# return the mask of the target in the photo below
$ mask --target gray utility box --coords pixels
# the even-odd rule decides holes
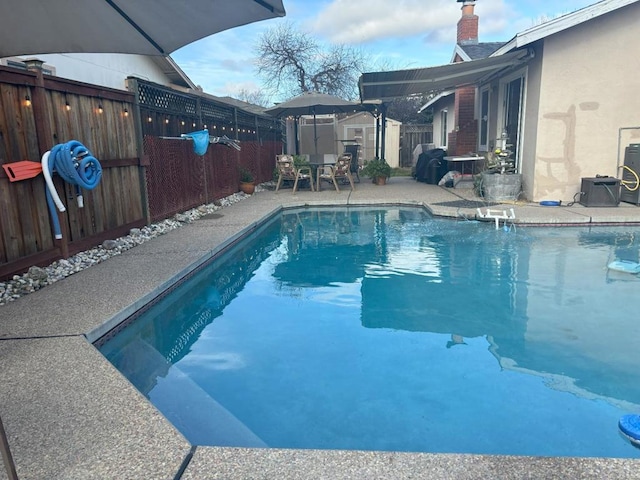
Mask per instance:
[[[619,205],[620,199],[620,180],[612,177],[597,177],[593,178],[582,178],[581,190],[582,194],[580,197],[579,203],[587,207],[614,207]]]
[[[640,186],[636,183],[640,174],[640,144],[630,144],[625,149],[624,167],[622,173],[622,180],[624,183],[621,187],[620,200],[631,204],[640,205]]]

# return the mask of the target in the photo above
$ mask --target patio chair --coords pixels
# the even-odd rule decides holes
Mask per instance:
[[[293,155],[284,154],[276,156],[276,165],[278,172],[278,180],[276,188],[277,193],[284,181],[293,181],[293,194],[295,194],[300,180],[304,181],[308,181],[311,191],[314,191],[312,171],[311,168],[306,166],[300,167],[295,166]]]
[[[320,179],[333,182],[336,191],[340,192],[340,189],[337,180],[347,179],[349,183],[352,191],[355,190],[355,186],[351,172],[351,162],[352,158],[350,153],[343,153],[337,158],[335,165],[328,165],[319,175]]]

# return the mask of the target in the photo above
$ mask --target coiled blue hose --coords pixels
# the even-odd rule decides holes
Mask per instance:
[[[83,207],[81,189],[92,190],[99,184],[102,174],[102,168],[99,162],[83,144],[75,140],[68,142],[54,146],[51,150],[46,163],[50,174],[55,171],[62,177],[64,181],[76,187],[76,192],[80,209]],[[51,191],[47,187],[46,192],[46,197],[52,220],[55,236],[57,239],[62,238],[61,231],[55,204]]]

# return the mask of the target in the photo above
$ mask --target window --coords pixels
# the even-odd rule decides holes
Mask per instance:
[[[448,142],[448,135],[447,118],[448,112],[446,109],[441,111],[441,144],[440,146],[446,149]]]

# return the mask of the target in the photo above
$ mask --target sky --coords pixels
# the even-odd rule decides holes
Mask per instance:
[[[361,49],[378,67],[372,71],[420,68],[446,64],[451,61],[456,39],[456,25],[461,15],[461,3],[450,0],[283,0],[287,16],[254,23],[224,31],[177,50],[171,56],[192,81],[207,93],[219,96],[237,96],[240,91],[254,92],[263,89],[255,68],[256,46],[262,33],[286,22],[307,33],[324,45],[343,44]],[[510,0],[476,0],[475,13],[479,18],[479,42],[508,41],[518,33],[542,22],[593,4],[597,0]],[[275,98],[274,101],[288,100]]]

